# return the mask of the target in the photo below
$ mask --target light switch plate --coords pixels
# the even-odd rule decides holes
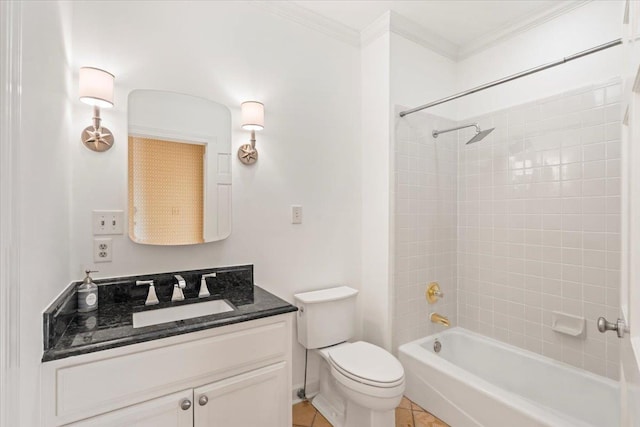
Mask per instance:
[[[92,212],[93,235],[114,235],[123,234],[124,226],[124,214],[122,210],[96,210]]]
[[[302,222],[302,206],[298,205],[292,205],[291,208],[291,223],[294,224],[301,224]]]

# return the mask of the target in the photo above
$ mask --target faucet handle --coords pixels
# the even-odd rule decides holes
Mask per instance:
[[[184,289],[186,286],[186,282],[184,278],[180,275],[174,275],[174,276],[178,282],[177,285],[179,288]]]
[[[178,284],[174,284],[174,286],[171,300],[172,302],[177,301],[182,301],[185,299],[184,294],[182,291],[182,287]]]
[[[432,304],[436,302],[439,298],[443,298],[444,294],[441,290],[438,283],[436,282],[431,282],[428,286],[426,293],[426,298],[428,302],[428,303]]]
[[[147,285],[149,285],[148,294],[145,303],[146,306],[150,305],[154,305],[159,303],[158,297],[157,297],[153,280],[140,280],[136,281],[136,286]]]
[[[174,284],[173,292],[171,300],[172,302],[177,301],[182,301],[185,299],[184,294],[182,291],[186,286],[186,282],[182,276],[180,275],[174,275],[174,276],[178,282],[178,283]]]
[[[203,274],[201,277],[201,281],[200,288],[198,296],[200,298],[205,298],[210,296],[210,293],[206,282],[206,278],[211,277],[217,277],[216,272],[211,272],[213,273]]]

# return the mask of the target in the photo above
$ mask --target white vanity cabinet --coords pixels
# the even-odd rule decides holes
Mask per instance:
[[[284,401],[288,400],[286,394],[290,394],[286,385],[287,377],[287,366],[282,362],[270,366],[201,387],[194,390],[194,427],[229,426],[291,426],[291,406],[282,405]]]
[[[188,390],[161,397],[125,408],[109,412],[108,413],[70,424],[67,426],[80,427],[113,427],[117,426],[138,427],[193,427],[193,409],[191,404],[193,392],[192,390]],[[189,402],[189,408],[183,409],[184,402]]]
[[[290,426],[291,407],[287,400],[288,389],[287,384],[287,365],[284,361],[270,366],[239,375],[194,389],[183,391],[94,417],[69,425],[75,427],[113,427],[117,426],[128,427],[163,427],[266,426]]]
[[[42,415],[43,425],[48,427],[67,425],[87,427],[108,426],[191,427],[266,426],[279,427],[291,425],[291,376],[292,314],[290,313],[146,342],[43,363],[42,368]]]

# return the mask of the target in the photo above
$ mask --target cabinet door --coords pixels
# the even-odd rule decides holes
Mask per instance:
[[[269,366],[194,389],[194,427],[282,427],[291,425],[291,408],[288,397],[289,389],[287,382],[287,362],[280,362]]]
[[[68,426],[81,427],[193,427],[193,390],[188,390],[175,393],[101,415],[71,424]]]

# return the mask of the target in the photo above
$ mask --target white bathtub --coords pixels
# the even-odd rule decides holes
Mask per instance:
[[[619,390],[618,383],[545,357],[457,327],[443,332],[405,344],[399,348],[399,358],[405,369],[407,384],[405,395],[454,427],[478,426],[495,427],[519,427],[540,426],[559,427],[590,426],[619,427]],[[443,346],[439,353],[434,352],[434,342],[437,337]]]

